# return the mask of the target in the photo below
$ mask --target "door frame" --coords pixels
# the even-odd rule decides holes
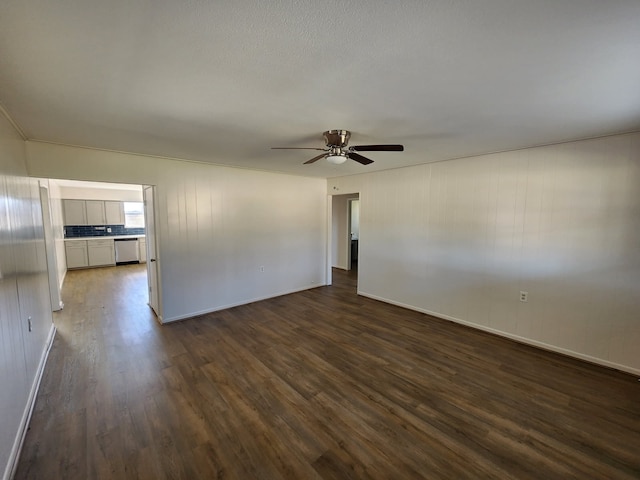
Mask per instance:
[[[326,251],[325,257],[326,265],[326,270],[325,274],[326,278],[326,285],[332,285],[332,277],[333,255],[333,195],[327,195],[327,208]]]
[[[147,256],[147,261],[146,263],[149,299],[148,304],[156,315],[160,323],[163,323],[162,310],[161,266],[157,237],[158,226],[156,213],[157,195],[157,189],[155,185],[143,185],[143,203],[145,215],[145,225]],[[154,305],[151,297],[152,283],[155,283],[155,297],[157,304]],[[150,207],[147,201],[147,194],[151,195],[152,205]],[[151,219],[153,227],[149,229],[149,219]]]
[[[361,195],[359,191],[358,192],[329,194],[327,197],[327,236],[326,271],[327,285],[332,285],[332,273],[334,249],[341,246],[335,245],[333,236],[334,230],[333,225],[337,218],[334,219],[333,207],[334,203],[334,197],[352,197],[350,198],[345,198],[346,202],[346,216],[345,235],[347,237],[342,239],[346,247],[346,253],[348,262],[346,271],[351,269],[351,234],[350,230],[351,224],[351,201],[356,200],[361,200]],[[362,202],[359,207],[362,209]],[[362,211],[360,215],[362,218]]]
[[[49,191],[49,186],[42,181],[38,181],[38,189],[42,216],[44,239],[46,260],[47,264],[50,299],[52,312],[61,310],[64,306],[62,299],[58,273],[55,239],[53,231],[53,224],[51,212],[51,205]]]
[[[348,238],[347,242],[348,244],[347,259],[347,270],[351,270],[353,265],[352,256],[352,243],[353,239],[351,235],[353,230],[353,218],[352,220],[353,212],[353,202],[358,200],[358,205],[360,205],[359,193],[357,197],[347,199],[347,206],[348,210],[347,215],[348,221],[347,234]],[[358,238],[358,250],[359,248],[359,236]]]

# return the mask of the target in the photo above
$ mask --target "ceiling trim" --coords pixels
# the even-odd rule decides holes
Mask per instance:
[[[5,106],[0,101],[0,111],[16,131],[22,139],[23,141],[27,141],[28,139],[23,130],[18,124],[12,117],[9,113]]]
[[[612,137],[636,134],[640,133],[640,129],[632,129],[634,130],[592,136],[574,139],[565,140],[543,144],[539,144],[516,148],[511,149],[499,150],[463,156],[436,160],[419,164],[400,166],[389,169],[376,171],[369,173],[378,173],[392,170],[415,167],[421,165],[427,165],[451,161],[481,157],[489,155],[494,155],[511,152],[516,152],[526,150],[560,145],[585,141],[588,141]],[[363,173],[354,173],[331,177],[327,177],[327,180],[356,175],[360,175]]]
[[[388,169],[371,172],[348,173],[341,175],[329,177],[319,177],[311,175],[304,175],[285,172],[248,167],[224,164],[180,158],[102,148],[25,138],[18,126],[14,122],[0,103],[0,109],[14,126],[21,135],[25,141],[36,143],[47,144],[58,146],[119,154],[124,155],[129,155],[166,160],[184,162],[196,164],[244,170],[257,171],[266,173],[308,178],[319,178],[330,179],[369,173],[381,172],[424,165],[464,159],[482,157],[482,156],[521,151],[536,148],[540,148],[577,142],[586,141],[610,137],[640,133],[640,129],[634,129],[627,131],[618,132],[573,139],[569,139],[560,141],[526,146],[517,148],[485,152],[457,157],[441,159],[423,163],[396,167]]]
[[[95,147],[57,142],[34,139],[25,139],[25,141],[36,143],[47,144],[65,147],[75,148],[126,155],[132,155],[136,156],[166,160],[177,161],[198,164],[244,170],[257,171],[268,173],[310,178],[325,178],[309,175],[303,175],[286,172],[262,169],[251,167],[215,163],[206,161],[201,161],[190,159],[149,154]]]

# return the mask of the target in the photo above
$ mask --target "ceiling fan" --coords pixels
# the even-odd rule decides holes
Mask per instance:
[[[310,164],[327,157],[327,161],[333,164],[343,164],[348,158],[364,165],[372,164],[374,161],[357,153],[359,151],[404,151],[403,145],[394,144],[384,145],[364,145],[347,147],[351,132],[344,130],[328,130],[323,133],[326,144],[326,148],[301,147],[272,147],[272,149],[297,149],[316,150],[323,151],[323,153],[303,163]]]

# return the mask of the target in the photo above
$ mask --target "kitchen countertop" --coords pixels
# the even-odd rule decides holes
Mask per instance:
[[[146,237],[143,233],[138,235],[130,235],[108,236],[97,236],[81,237],[65,238],[64,241],[68,241],[97,240],[116,240],[121,239],[144,238]]]

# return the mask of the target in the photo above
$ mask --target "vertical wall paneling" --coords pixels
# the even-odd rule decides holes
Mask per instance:
[[[157,238],[160,258],[158,267],[161,273],[161,301],[164,321],[171,321],[252,301],[326,284],[326,255],[327,209],[326,180],[224,167],[214,165],[27,141],[27,159],[29,174],[35,177],[150,185],[156,188]]]
[[[174,162],[176,166],[168,165],[158,180],[157,187],[160,209],[167,208],[159,213],[159,237],[161,258],[164,319],[170,320],[324,284],[326,182],[322,180],[211,166]]]
[[[8,478],[13,448],[20,428],[20,421],[28,396],[28,382],[24,354],[24,347],[17,292],[15,263],[9,209],[11,202],[10,187],[10,177],[3,174],[0,178],[0,364],[0,380],[5,387],[0,389],[0,470],[3,474],[3,478]]]
[[[3,479],[10,478],[23,440],[47,353],[53,337],[53,330],[38,181],[27,177],[24,142],[5,118],[0,115],[0,384],[4,386],[0,391],[0,473]]]
[[[330,179],[326,191],[361,191],[361,235],[367,239],[359,253],[359,293],[370,296],[610,366],[640,374],[640,315],[640,132],[378,172]],[[519,301],[519,291],[528,291],[528,302]]]

